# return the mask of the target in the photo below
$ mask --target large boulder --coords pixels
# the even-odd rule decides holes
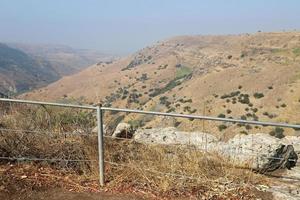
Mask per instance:
[[[173,127],[169,127],[167,128],[163,128],[143,129],[139,129],[135,132],[134,136],[134,140],[139,141],[143,143],[164,144],[171,145],[169,144],[178,145],[193,145],[203,149],[208,148],[212,148],[213,145],[218,141],[216,137],[212,135],[200,132],[187,132],[179,131],[175,128]]]
[[[226,142],[221,142],[214,136],[206,133],[198,132],[187,132],[179,131],[173,127],[166,128],[140,129],[136,131],[133,138],[137,141],[143,143],[150,144],[183,145],[192,145],[201,150],[206,150],[211,152],[215,152],[229,159],[236,164],[242,166],[246,166],[261,172],[273,171],[277,169],[285,168],[290,169],[295,166],[298,158],[293,146],[292,139],[286,138],[285,140],[281,140],[267,134],[257,133],[259,134],[242,135],[238,135]]]
[[[127,123],[119,123],[116,128],[112,135],[112,137],[125,138],[132,138],[133,134],[133,131],[131,125]]]
[[[236,163],[243,165],[246,165],[254,169],[259,170],[263,172],[271,171],[275,171],[277,169],[281,169],[285,168],[290,169],[295,166],[298,158],[297,154],[295,153],[293,145],[289,144],[285,144],[281,140],[267,134],[259,133],[258,134],[242,135],[237,135],[231,139],[227,142],[217,146],[217,151],[223,155],[230,158]]]

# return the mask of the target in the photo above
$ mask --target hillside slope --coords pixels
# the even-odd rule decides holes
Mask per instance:
[[[44,86],[49,83],[55,81],[59,79],[59,75],[49,62],[41,60],[34,59],[25,53],[17,49],[12,48],[4,44],[0,44],[0,92],[6,94],[13,94],[19,92],[23,92],[39,86],[39,87]]]
[[[83,71],[74,75],[65,77],[47,87],[22,96],[31,99],[54,100],[61,100],[76,99],[90,103],[102,103],[107,106],[135,108],[147,110],[193,114],[199,114],[255,120],[300,123],[300,32],[285,32],[283,33],[265,33],[218,36],[184,36],[176,37],[166,41],[159,42],[151,47],[147,47],[130,56],[109,64],[102,63],[94,65]],[[177,119],[164,119],[166,123],[158,123],[162,126],[172,125],[184,129],[204,129],[202,122]],[[222,132],[224,137],[230,137],[235,126],[210,122],[206,122],[205,130],[216,133]],[[157,126],[157,118],[148,119],[142,116],[128,115],[125,120],[135,122],[150,127]],[[261,131],[260,127],[238,125],[239,132],[247,134],[252,131],[257,132]],[[298,130],[287,130],[286,134],[298,134]]]

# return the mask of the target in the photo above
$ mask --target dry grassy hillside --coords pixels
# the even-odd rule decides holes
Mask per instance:
[[[90,103],[97,103],[102,102],[105,106],[124,107],[167,112],[173,112],[189,114],[204,114],[214,116],[238,118],[253,120],[300,123],[300,32],[286,32],[284,33],[265,33],[218,36],[186,36],[176,37],[166,41],[159,42],[153,46],[144,48],[133,55],[108,64],[103,63],[95,65],[77,74],[63,78],[47,87],[28,93],[21,97],[29,99],[69,101],[74,100]],[[259,127],[252,126],[234,125],[206,122],[203,127],[202,122],[177,119],[163,119],[162,126],[170,125],[185,129],[193,129],[206,128],[203,130],[215,133],[223,132],[222,136],[226,138],[238,132],[246,134],[251,132],[272,131],[271,127],[263,130]],[[139,125],[151,127],[156,126],[159,119],[132,115],[127,115],[124,120]],[[297,130],[287,130],[283,134],[298,134]],[[280,134],[281,130],[276,130],[274,134]]]

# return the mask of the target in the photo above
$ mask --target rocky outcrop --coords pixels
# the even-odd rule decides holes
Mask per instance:
[[[206,150],[212,152],[216,152],[228,158],[238,165],[246,166],[260,171],[261,172],[266,172],[284,168],[290,169],[295,166],[298,158],[298,156],[294,149],[292,139],[286,138],[285,140],[281,140],[266,134],[261,133],[248,135],[238,135],[226,142],[221,142],[214,136],[206,133],[198,132],[187,132],[179,131],[173,127],[167,128],[145,129],[140,129],[135,132],[133,139],[142,143],[147,143],[173,145],[192,145],[202,150]]]
[[[133,134],[133,131],[131,125],[127,123],[119,123],[114,132],[112,135],[112,137],[127,138],[132,138]]]
[[[247,165],[254,169],[261,170],[262,172],[273,171],[277,169],[287,168],[290,169],[295,166],[297,161],[298,157],[294,150],[293,145],[285,143],[279,139],[278,139],[267,134],[259,133],[258,134],[242,135],[237,135],[225,143],[217,143],[217,151],[233,160],[235,162],[241,165]]]
[[[215,136],[208,134],[200,132],[187,132],[179,131],[175,128],[173,127],[169,127],[167,128],[143,129],[140,129],[136,131],[134,135],[134,139],[143,143],[165,144],[182,145],[192,145],[205,149],[207,144],[207,148],[212,148],[212,145],[215,145],[218,141],[218,140]]]

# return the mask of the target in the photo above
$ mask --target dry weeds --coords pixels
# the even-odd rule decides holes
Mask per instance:
[[[220,156],[200,151],[193,147],[152,145],[147,145],[128,140],[118,140],[110,138],[105,138],[106,182],[105,190],[143,193],[158,198],[174,198],[178,197],[210,199],[255,199],[257,195],[254,185],[263,182],[263,178],[249,170],[239,169]],[[41,110],[27,107],[13,111],[9,109],[0,118],[1,129],[15,129],[44,130],[49,131],[53,134],[42,132],[38,133],[22,131],[17,132],[5,130],[0,131],[0,156],[5,157],[27,157],[53,159],[61,159],[61,161],[54,160],[50,161],[34,161],[18,162],[13,159],[11,161],[1,160],[0,164],[4,172],[1,178],[1,187],[8,191],[21,190],[30,188],[34,190],[52,185],[78,191],[97,191],[96,183],[98,178],[98,163],[92,161],[97,159],[97,137],[87,132],[90,128],[82,127],[82,113],[69,111],[65,113],[61,110],[47,110],[48,115],[43,115]],[[77,120],[64,123],[63,129],[56,130],[62,122],[62,116],[74,115]],[[83,130],[84,135],[74,134],[61,134],[65,131],[79,130]],[[91,160],[87,162],[65,161],[67,160]],[[16,184],[16,188],[11,187],[16,183],[20,183],[21,187]],[[22,179],[20,174],[24,174],[27,178]],[[81,126],[75,126],[78,122]],[[89,122],[88,127],[93,124]]]

